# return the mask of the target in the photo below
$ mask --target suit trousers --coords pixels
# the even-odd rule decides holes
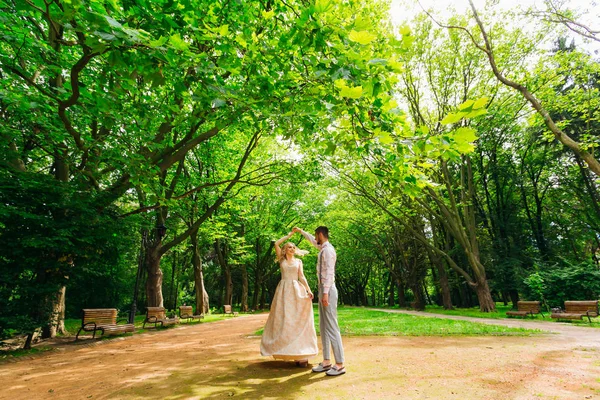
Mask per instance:
[[[322,287],[319,287],[319,318],[320,334],[322,342],[323,358],[325,360],[330,360],[330,350],[332,347],[336,363],[344,363],[344,353],[340,331],[337,318],[337,312],[338,292],[336,286],[332,285],[329,291],[329,305],[326,307],[322,305]]]

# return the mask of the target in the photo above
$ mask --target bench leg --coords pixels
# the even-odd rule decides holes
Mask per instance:
[[[77,334],[76,335],[76,339],[74,340],[78,340],[78,337],[81,332],[83,328],[84,327],[80,328]]]

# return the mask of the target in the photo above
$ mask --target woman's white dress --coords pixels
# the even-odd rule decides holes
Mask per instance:
[[[318,351],[313,312],[312,302],[305,287],[300,283],[299,278],[305,281],[301,260],[295,258],[290,261],[286,259],[280,263],[281,279],[277,287],[271,303],[270,312],[263,333],[260,347],[261,355],[266,356],[272,356],[276,359],[291,360],[303,360],[317,355]]]

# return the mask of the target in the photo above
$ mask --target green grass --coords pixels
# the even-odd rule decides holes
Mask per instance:
[[[34,355],[37,354],[52,350],[52,348],[48,346],[40,346],[27,350],[21,349],[6,351],[0,351],[0,361],[2,361],[11,358],[15,358]]]
[[[536,330],[489,325],[465,321],[458,321],[447,319],[420,317],[402,314],[351,307],[338,307],[338,320],[342,335],[353,336],[476,336],[480,335],[495,336],[529,336],[541,332]],[[315,308],[315,324],[318,333],[318,309]],[[262,336],[262,329],[255,333]]]
[[[446,310],[439,306],[427,305],[425,312],[446,315],[451,315],[464,316],[478,318],[484,318],[501,319],[505,318],[516,319],[522,319],[538,321],[557,321],[549,317],[550,313],[544,311],[544,317],[539,314],[535,315],[534,318],[528,316],[527,318],[511,317],[507,316],[505,312],[512,310],[511,304],[506,306],[502,303],[496,303],[496,312],[485,313],[480,311],[479,307],[469,308],[463,308],[451,310]],[[592,323],[588,322],[587,317],[582,320],[560,321],[563,322],[571,322],[573,325],[600,328],[600,318],[592,318]]]

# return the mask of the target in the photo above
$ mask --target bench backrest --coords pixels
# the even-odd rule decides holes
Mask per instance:
[[[149,318],[154,317],[158,319],[166,319],[165,308],[163,307],[147,307],[147,313],[146,317]]]
[[[598,315],[598,301],[597,300],[593,301],[565,301],[565,309],[566,313],[580,313],[584,314],[589,311],[590,315]]]
[[[231,305],[224,305],[224,313],[227,314],[232,313],[232,309]]]
[[[540,312],[540,301],[518,301],[517,305],[518,309],[518,311],[525,311],[529,312],[538,313]]]
[[[98,325],[107,325],[116,324],[117,314],[117,309],[112,308],[110,309],[82,309],[82,320],[84,325],[88,323],[95,323]]]
[[[180,316],[189,316],[193,315],[193,310],[192,306],[179,306],[179,312]]]

